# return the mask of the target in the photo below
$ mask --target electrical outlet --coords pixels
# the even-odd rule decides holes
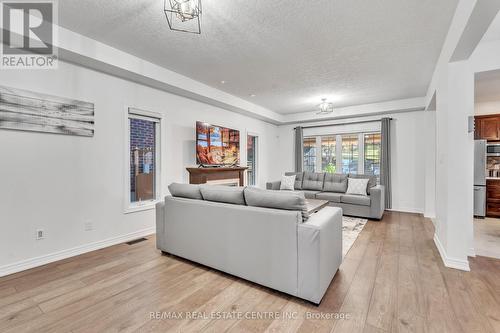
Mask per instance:
[[[45,234],[43,229],[39,229],[37,230],[36,231],[36,240],[41,240],[45,238]]]
[[[86,231],[90,231],[94,230],[94,227],[92,222],[91,221],[87,221],[85,222],[84,223],[84,230]]]

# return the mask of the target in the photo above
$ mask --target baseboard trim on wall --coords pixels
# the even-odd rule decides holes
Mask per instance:
[[[423,214],[425,218],[428,218],[432,220],[436,219],[436,214],[434,213],[425,213]]]
[[[394,207],[390,209],[387,209],[385,210],[399,212],[412,213],[419,214],[423,214],[423,210],[415,209],[416,208],[402,207]]]
[[[79,246],[69,249],[33,258],[6,265],[0,267],[0,277],[23,271],[29,269],[33,268],[78,255],[126,242],[153,234],[157,231],[155,227],[151,227],[127,234]]]
[[[448,257],[444,248],[441,243],[437,234],[436,232],[433,239],[436,246],[440,254],[442,260],[445,266],[451,268],[457,269],[465,271],[470,271],[469,263],[468,260],[463,260],[451,258]]]
[[[470,247],[472,248],[469,248],[468,252],[468,256],[471,257],[476,257],[476,255],[474,247]]]

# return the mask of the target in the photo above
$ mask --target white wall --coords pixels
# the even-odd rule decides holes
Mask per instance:
[[[166,134],[165,151],[167,164],[162,175],[162,190],[167,193],[166,185],[173,181],[187,182],[188,176],[185,167],[195,165],[195,121],[200,120],[241,130],[242,164],[246,162],[245,140],[247,131],[259,134],[259,155],[258,184],[264,187],[265,181],[279,177],[279,172],[276,168],[277,126],[228,111],[71,64],[60,62],[58,70],[1,71],[0,81],[2,85],[95,103],[95,136],[91,138],[6,130],[0,130],[0,173],[1,177],[0,206],[0,220],[2,227],[0,234],[0,274],[39,263],[45,259],[25,262],[18,266],[11,265],[22,261],[130,234],[154,231],[154,214],[152,210],[127,214],[123,214],[124,174],[127,170],[124,161],[124,137],[127,130],[124,113],[129,106],[162,113],[166,116]],[[35,231],[39,228],[45,229],[46,239],[35,241]],[[92,221],[95,231],[84,231],[84,221]]]
[[[436,127],[437,131],[436,145],[437,149],[436,183],[437,187],[436,197],[437,217],[436,230],[434,240],[446,266],[469,271],[469,266],[467,256],[472,245],[473,197],[473,164],[474,134],[468,131],[468,118],[474,115],[474,75],[467,61],[449,63],[442,72],[437,91]]]
[[[425,134],[423,140],[425,140],[425,184],[424,188],[425,192],[424,199],[424,216],[430,218],[435,219],[436,215],[436,111],[430,111],[425,113]]]
[[[423,213],[425,204],[425,160],[426,142],[425,137],[428,125],[434,118],[426,119],[426,111],[416,111],[412,112],[396,113],[385,115],[394,118],[391,124],[392,144],[391,152],[392,162],[392,173],[393,209],[402,211]],[[293,170],[294,164],[294,133],[293,129],[297,124],[279,126],[279,172],[283,172]],[[315,130],[304,130],[304,135],[318,135],[332,133],[348,133],[374,130],[381,127],[376,123],[368,123],[356,125],[348,125],[338,126],[344,122],[349,122],[349,120],[325,122],[324,123],[338,124],[331,128],[322,128]],[[354,121],[380,119],[381,116],[350,119]],[[308,123],[301,126],[309,126],[317,123]]]
[[[499,114],[500,112],[500,91],[499,94],[499,101],[479,102],[475,103],[475,115],[482,115]]]

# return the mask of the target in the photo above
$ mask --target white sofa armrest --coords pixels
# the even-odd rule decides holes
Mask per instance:
[[[338,269],[342,261],[342,209],[335,207],[326,207],[311,216],[307,222],[298,225],[298,296],[313,302],[319,304],[330,283]]]

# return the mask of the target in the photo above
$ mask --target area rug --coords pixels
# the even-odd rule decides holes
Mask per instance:
[[[343,216],[343,242],[342,246],[343,252],[343,256],[344,258],[360,233],[366,224],[368,220],[366,219],[358,218]]]

